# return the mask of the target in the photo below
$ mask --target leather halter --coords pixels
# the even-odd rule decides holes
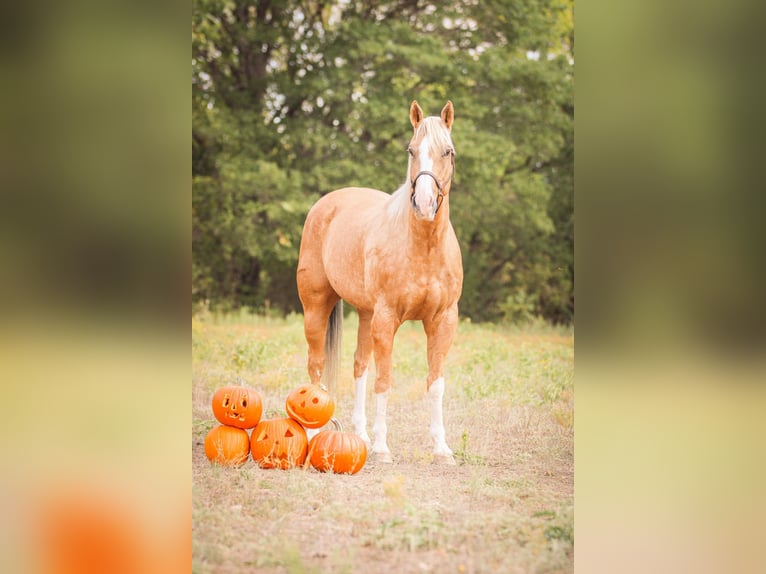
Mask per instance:
[[[411,182],[411,193],[410,202],[414,202],[415,188],[417,181],[421,176],[426,175],[433,179],[438,191],[437,204],[436,210],[434,212],[434,216],[436,215],[443,202],[445,195],[443,191],[443,186],[434,173],[424,170],[419,172]],[[450,183],[453,179],[455,170],[455,156],[454,151],[450,150],[451,164],[451,171],[449,179]]]

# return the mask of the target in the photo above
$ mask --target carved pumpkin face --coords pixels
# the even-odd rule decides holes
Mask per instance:
[[[216,390],[212,400],[212,408],[215,418],[222,424],[243,429],[247,429],[255,427],[261,419],[262,411],[262,399],[257,391],[241,386],[227,386]]]
[[[307,436],[302,426],[290,418],[264,419],[253,429],[251,437],[251,453],[254,460],[263,468],[278,468],[284,470],[302,465],[305,460],[308,449],[308,443]]]
[[[340,424],[336,419],[332,419],[338,430],[322,430],[310,440],[308,457],[309,461],[314,468],[322,472],[331,471],[335,473],[354,474],[364,466],[367,456],[367,446],[363,439],[355,434],[342,432]]]
[[[246,430],[224,425],[219,425],[211,430],[207,435],[204,442],[205,453],[208,459],[212,462],[226,466],[237,466],[243,464],[247,459],[250,449],[250,441]]]
[[[317,384],[306,384],[298,387],[289,394],[286,400],[286,410],[289,416],[305,427],[313,429],[322,427],[328,422],[334,413],[335,405],[331,396],[325,387]]]

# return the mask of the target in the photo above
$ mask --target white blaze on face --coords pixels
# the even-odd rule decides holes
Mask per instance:
[[[436,198],[433,190],[434,182],[433,178],[428,175],[423,175],[416,181],[414,200],[416,206],[421,215],[425,216],[429,219],[433,219],[433,214],[435,207]],[[433,162],[430,153],[430,142],[427,136],[422,140],[418,150],[418,156],[420,163],[419,172],[425,171],[433,173]]]

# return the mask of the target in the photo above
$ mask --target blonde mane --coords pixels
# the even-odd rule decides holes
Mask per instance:
[[[432,144],[443,149],[454,147],[451,138],[449,130],[447,130],[440,117],[431,116],[424,119],[420,124],[414,134],[412,139],[417,139],[421,136],[430,138]],[[408,160],[407,175],[404,182],[396,191],[392,193],[387,205],[387,213],[397,227],[401,223],[401,219],[407,214],[410,206],[410,182],[409,177],[411,166],[411,156]]]

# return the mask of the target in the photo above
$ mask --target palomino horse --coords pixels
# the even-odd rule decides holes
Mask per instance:
[[[453,104],[448,101],[438,117],[424,117],[421,107],[413,100],[409,117],[415,132],[408,147],[409,158],[406,182],[392,195],[369,188],[343,188],[324,195],[309,211],[303,230],[297,273],[297,285],[304,312],[304,326],[308,347],[308,372],[312,383],[319,384],[327,361],[326,379],[332,391],[339,361],[339,333],[343,299],[354,306],[359,314],[358,340],[354,357],[355,405],[352,421],[356,432],[369,444],[365,412],[366,384],[370,355],[374,353],[376,369],[375,391],[376,405],[372,449],[377,461],[392,462],[387,440],[386,414],[388,397],[392,386],[392,356],[393,340],[399,326],[406,320],[422,320],[427,338],[428,373],[427,384],[431,413],[430,433],[434,441],[434,462],[455,464],[452,452],[446,443],[442,407],[445,384],[442,369],[458,323],[458,300],[461,294],[463,275],[461,253],[449,216],[449,195],[454,169],[454,149],[450,134],[454,116]]]

